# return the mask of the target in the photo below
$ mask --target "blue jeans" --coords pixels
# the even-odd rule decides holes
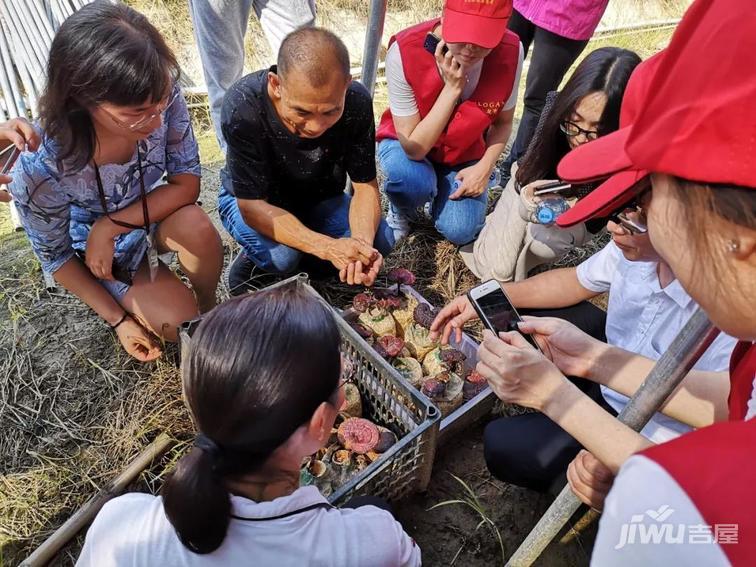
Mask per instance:
[[[416,161],[410,159],[396,139],[384,139],[378,146],[378,159],[385,176],[384,190],[393,207],[400,213],[410,217],[427,203],[431,202],[431,213],[436,229],[453,244],[461,246],[474,240],[484,225],[487,206],[487,190],[476,198],[467,197],[457,200],[449,200],[458,171],[476,162],[470,162],[452,167],[433,163],[427,159]]]
[[[296,270],[304,253],[268,238],[248,226],[242,216],[235,197],[222,187],[219,197],[219,213],[223,226],[240,245],[248,258],[264,271],[288,275]],[[304,215],[297,217],[310,230],[336,238],[347,237],[351,235],[349,224],[349,212],[351,197],[345,193],[317,204]],[[373,245],[384,257],[393,249],[395,243],[393,232],[382,218]]]
[[[255,11],[274,58],[263,65],[274,63],[281,43],[286,35],[301,27],[315,25],[315,0],[189,0],[189,6],[193,24],[196,44],[198,48],[208,92],[212,120],[221,150],[225,153],[226,143],[221,131],[221,110],[225,92],[242,77],[244,64],[244,41],[251,10]]]

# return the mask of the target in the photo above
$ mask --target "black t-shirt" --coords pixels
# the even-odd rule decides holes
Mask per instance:
[[[369,182],[376,178],[375,153],[375,128],[372,101],[366,89],[359,83],[353,81],[348,88],[342,117],[322,135],[315,139],[301,138],[290,132],[280,120],[268,95],[268,69],[249,74],[235,83],[226,93],[222,109],[222,131],[227,143],[226,164],[221,174],[226,188],[239,199],[261,199],[294,213],[303,211],[324,200],[338,195],[344,191],[347,173],[353,182]]]

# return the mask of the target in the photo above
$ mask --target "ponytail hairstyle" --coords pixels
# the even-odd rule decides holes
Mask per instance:
[[[177,464],[161,490],[165,512],[182,543],[193,552],[203,554],[216,550],[224,540],[230,519],[231,503],[224,481],[253,473],[301,426],[308,422],[320,404],[332,399],[338,385],[341,370],[339,330],[328,307],[301,289],[277,288],[230,300],[218,306],[207,315],[194,333],[182,377],[185,398],[200,433],[194,446]]]
[[[66,19],[54,36],[47,64],[47,82],[40,100],[40,119],[46,138],[54,142],[59,169],[63,171],[78,171],[93,159],[96,146],[96,133],[89,109],[104,102],[122,106],[132,106],[157,103],[166,96],[180,75],[180,68],[172,51],[168,48],[160,34],[145,16],[120,2],[98,0],[85,6]]]
[[[516,174],[517,182],[522,186],[537,180],[555,178],[557,165],[563,156],[571,150],[564,134],[560,130],[560,125],[563,120],[568,120],[582,98],[592,93],[602,92],[608,97],[598,128],[599,136],[603,136],[618,129],[621,102],[630,76],[635,68],[641,61],[640,57],[632,51],[615,47],[603,47],[590,52],[576,69],[564,87],[558,94],[548,115],[543,118],[544,122],[540,137],[534,138],[525,154],[518,162],[519,168]]]

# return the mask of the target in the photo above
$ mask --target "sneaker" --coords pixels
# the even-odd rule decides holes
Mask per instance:
[[[229,268],[228,275],[228,285],[230,296],[236,296],[241,295],[253,289],[250,283],[252,272],[255,266],[253,262],[241,251],[234,260]]]
[[[397,244],[402,240],[407,237],[410,231],[410,220],[408,216],[398,211],[393,204],[389,204],[388,213],[386,219],[387,224],[393,231],[395,242]]]

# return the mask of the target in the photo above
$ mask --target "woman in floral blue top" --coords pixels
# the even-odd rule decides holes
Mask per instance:
[[[89,305],[113,327],[127,352],[142,361],[156,359],[162,353],[153,335],[175,341],[177,324],[212,308],[222,264],[222,250],[219,237],[207,215],[195,204],[200,188],[200,167],[197,147],[185,102],[177,85],[179,69],[175,58],[157,31],[144,16],[123,4],[98,1],[84,7],[65,21],[54,38],[50,52],[46,90],[41,100],[42,143],[38,151],[22,153],[12,172],[11,192],[34,250],[46,272]],[[193,287],[190,291],[156,256],[174,251]]]

